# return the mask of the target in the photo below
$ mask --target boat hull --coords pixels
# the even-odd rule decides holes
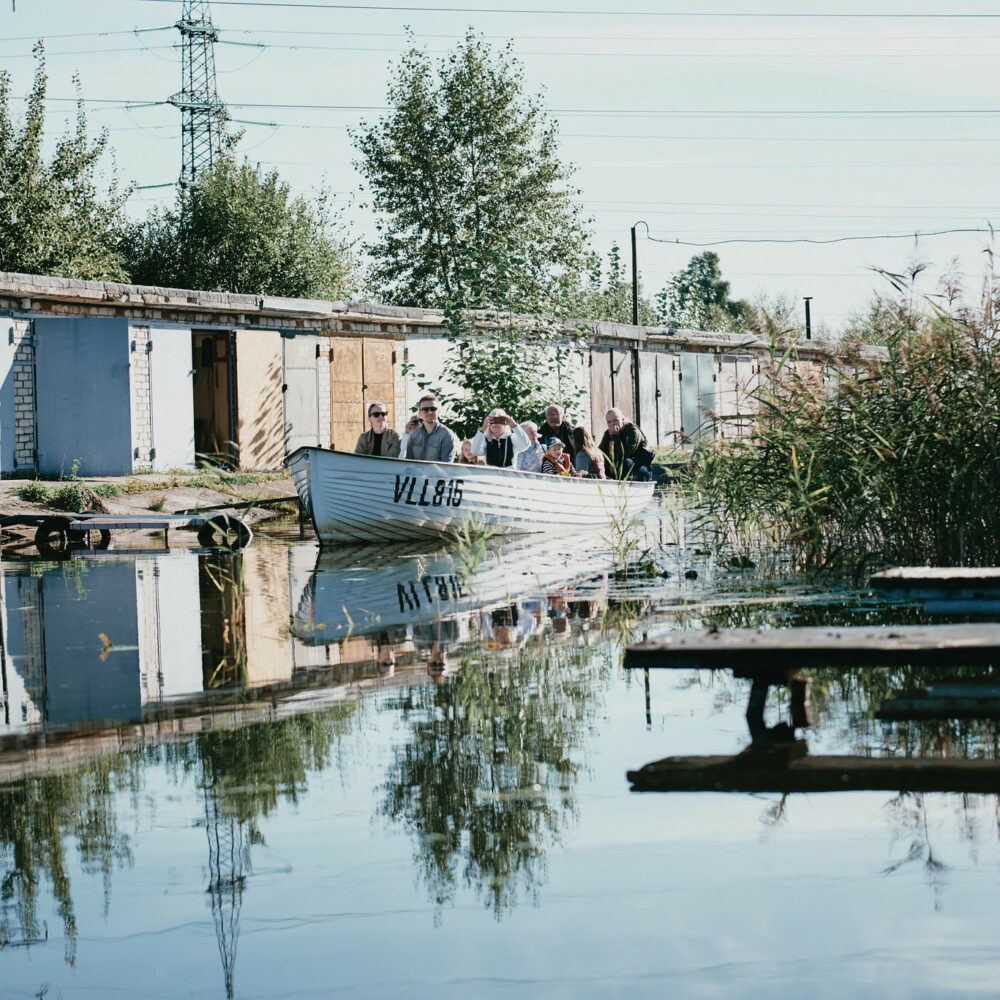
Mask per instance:
[[[312,519],[321,543],[397,541],[447,537],[467,525],[506,535],[606,531],[612,520],[622,524],[651,504],[655,484],[583,479],[452,463],[438,463],[360,455],[304,446],[286,460],[302,502]]]

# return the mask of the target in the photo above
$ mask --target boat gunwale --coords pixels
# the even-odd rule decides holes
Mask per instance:
[[[501,474],[538,478],[543,477],[547,481],[556,480],[592,484],[618,484],[630,487],[646,487],[655,488],[656,480],[647,481],[611,478],[600,479],[574,476],[554,476],[548,473],[534,472],[494,466],[405,458],[390,456],[377,456],[343,451],[315,446],[303,445],[285,457],[284,463],[286,467],[291,465],[296,455],[302,452],[318,452],[330,455],[339,455],[380,462],[401,462],[433,466],[455,466],[464,470],[475,470],[472,474],[476,476]]]

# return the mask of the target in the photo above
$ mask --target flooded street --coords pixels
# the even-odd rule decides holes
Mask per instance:
[[[626,578],[602,543],[585,552],[574,537],[435,551],[422,547],[320,549],[293,527],[263,535],[239,555],[190,550],[82,553],[60,562],[2,562],[3,713],[0,728],[0,994],[13,997],[800,997],[995,996],[1000,965],[994,930],[1000,914],[1000,811],[997,796],[960,792],[633,792],[625,773],[667,756],[735,755],[792,720],[789,687],[771,686],[762,717],[747,719],[751,682],[726,670],[623,670],[624,645],[679,629],[915,624],[975,620],[916,603],[886,604],[861,587],[716,565],[657,507],[640,562]],[[875,716],[884,701],[928,675],[912,668],[810,670],[806,702],[808,755],[968,760],[997,758],[996,722],[983,718],[883,721]]]

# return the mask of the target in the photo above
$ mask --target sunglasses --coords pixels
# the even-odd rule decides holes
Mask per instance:
[[[384,411],[373,411],[369,413],[369,417],[378,418],[386,417],[387,413]]]
[[[439,407],[433,406],[425,406],[420,408],[421,412],[436,412]]]

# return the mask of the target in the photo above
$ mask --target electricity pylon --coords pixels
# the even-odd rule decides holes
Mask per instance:
[[[227,118],[226,106],[217,95],[214,56],[214,45],[219,33],[212,23],[209,3],[204,0],[184,0],[182,18],[176,24],[182,35],[182,89],[167,100],[180,109],[182,117],[182,164],[180,180],[182,187],[190,187],[201,168],[213,166],[222,152],[224,123]]]

